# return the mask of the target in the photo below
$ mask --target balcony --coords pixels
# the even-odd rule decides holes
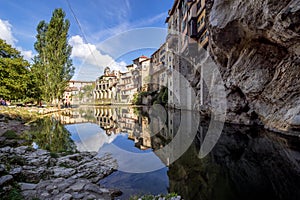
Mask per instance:
[[[167,39],[168,45],[170,49],[175,49],[178,43],[178,35],[176,34],[168,34]]]
[[[203,24],[201,24],[199,28],[197,30],[197,38],[199,38],[206,30],[206,26],[204,22]]]
[[[206,4],[202,5],[201,4],[201,0],[197,3],[197,15],[201,14],[205,9],[206,6],[204,5]]]
[[[160,62],[155,65],[153,67],[151,71],[150,75],[154,75],[158,73],[162,73],[161,72],[166,70],[166,68],[164,64],[165,63]]]
[[[208,32],[207,31],[203,34],[202,35],[199,40],[199,46],[202,48],[206,48],[208,44],[209,41],[208,36]]]
[[[206,29],[206,25],[205,20],[206,13],[205,10],[200,14],[198,15],[197,24],[197,33],[198,31],[197,35],[197,39],[198,38],[203,34]]]

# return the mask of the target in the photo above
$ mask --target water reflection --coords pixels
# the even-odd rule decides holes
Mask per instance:
[[[33,142],[34,146],[35,147],[48,150],[52,152],[75,152],[76,150],[76,146],[70,136],[71,136],[70,132],[57,120],[54,118],[43,118],[35,122],[33,130],[26,132],[25,132],[24,136],[26,140]]]
[[[161,126],[161,120],[153,118],[153,122],[150,122],[147,108],[125,107],[96,107],[94,108],[83,108],[79,110],[71,110],[53,116],[73,132],[76,132],[80,138],[84,140],[88,133],[89,132],[97,132],[97,134],[102,134],[103,132],[108,136],[115,138],[115,136],[122,133],[126,133],[129,139],[134,141],[134,146],[142,150],[152,149],[154,145],[158,149],[163,146],[162,142],[166,143],[174,137],[172,130],[167,128],[167,121]],[[91,140],[92,143],[85,145],[90,147],[85,150],[94,150],[98,151],[103,145],[103,143],[99,143],[100,139]],[[159,133],[160,141],[159,139],[160,144],[156,146],[158,144],[152,144],[152,136]],[[75,126],[70,126],[74,124]]]
[[[120,188],[125,194],[120,198],[125,199],[134,194],[175,192],[181,194],[186,199],[286,199],[300,199],[300,168],[299,137],[283,137],[260,128],[235,126],[226,125],[217,144],[209,155],[202,159],[199,158],[199,152],[207,132],[209,123],[202,120],[200,126],[196,125],[201,121],[194,117],[194,112],[182,111],[171,111],[154,114],[159,111],[146,108],[108,107],[110,108],[89,108],[73,111],[66,116],[76,116],[76,125],[70,125],[66,126],[71,132],[77,147],[83,149],[88,148],[95,151],[113,153],[122,167],[135,171],[152,169],[152,172],[138,174],[119,171],[101,181],[104,186]],[[180,142],[173,145],[167,146],[177,137]],[[184,150],[184,154],[178,157],[178,150]],[[191,134],[196,127],[196,136]],[[66,118],[65,123],[73,121]],[[168,151],[163,151],[168,146]]]
[[[199,159],[198,155],[201,144],[201,139],[207,130],[207,124],[202,124],[194,143],[186,153],[178,160],[169,167],[170,191],[175,191],[183,195],[185,199],[269,199],[299,199],[300,195],[299,189],[297,189],[300,185],[300,169],[299,138],[293,138],[293,146],[290,145],[290,138],[286,138],[280,137],[273,133],[259,128],[234,126],[225,125],[222,135],[214,149],[208,156],[203,159]]]

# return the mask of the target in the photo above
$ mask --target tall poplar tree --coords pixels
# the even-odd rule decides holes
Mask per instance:
[[[42,98],[47,102],[53,102],[57,99],[59,101],[58,106],[60,106],[60,102],[62,98],[64,92],[68,85],[69,80],[71,79],[74,73],[74,68],[72,64],[72,60],[70,58],[72,47],[68,43],[68,32],[70,25],[69,20],[65,19],[65,12],[61,9],[55,9],[52,15],[52,17],[49,23],[42,21],[38,24],[37,29],[37,40],[34,46],[38,54],[34,60],[34,64],[32,68],[36,76],[37,86],[38,84],[40,89]]]

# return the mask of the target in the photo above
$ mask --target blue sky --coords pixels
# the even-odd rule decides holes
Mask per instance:
[[[157,48],[164,42],[166,34],[165,18],[167,17],[167,13],[173,4],[173,0],[113,0],[109,1],[105,0],[58,0],[54,1],[38,0],[0,0],[0,38],[5,40],[21,51],[25,58],[29,60],[34,56],[35,52],[33,46],[35,41],[36,29],[37,24],[42,20],[49,21],[55,8],[62,8],[66,13],[66,18],[70,20],[71,24],[69,32],[69,42],[73,47],[72,57],[73,63],[76,68],[74,79],[81,80],[93,80],[102,74],[103,69],[106,65],[110,65],[112,69],[119,69],[125,71],[125,64],[131,64],[131,60],[142,54],[149,56]],[[79,23],[75,21],[75,16]],[[74,14],[70,11],[73,10]]]

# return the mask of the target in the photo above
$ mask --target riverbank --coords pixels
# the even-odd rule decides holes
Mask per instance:
[[[30,123],[46,116],[50,113],[61,111],[53,108],[20,108],[0,107],[0,178],[0,195],[5,199],[111,199],[122,194],[120,190],[100,187],[98,181],[117,170],[117,162],[108,154],[101,157],[98,157],[96,152],[82,152],[69,155],[65,153],[56,153],[40,149],[33,149],[22,135],[25,131],[31,130]]]
[[[11,195],[18,193],[25,199],[32,199],[36,198],[41,199],[110,199],[121,194],[121,191],[101,187],[97,184],[99,180],[107,176],[117,169],[117,163],[110,155],[106,155],[101,158],[97,157],[97,153],[83,152],[71,155],[55,154],[48,151],[39,149],[37,150],[27,146],[22,146],[14,148],[8,146],[6,147],[0,148],[0,159],[1,163],[0,170],[1,178],[0,176],[1,195],[11,198]]]

